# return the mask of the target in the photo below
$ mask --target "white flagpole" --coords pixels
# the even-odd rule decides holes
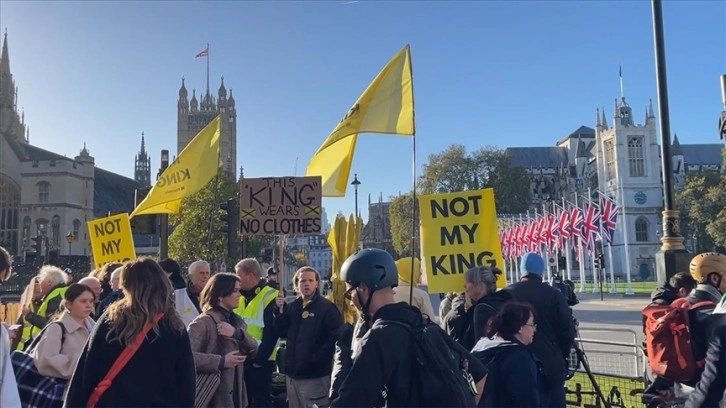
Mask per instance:
[[[591,260],[592,269],[593,281],[594,286],[593,287],[592,293],[600,293],[600,289],[599,282],[600,280],[599,271],[596,270],[595,265],[595,254],[594,252]],[[588,188],[588,196],[587,198],[589,207],[588,206],[588,211],[589,213],[589,208],[593,206],[591,198],[591,190],[592,189]],[[597,246],[596,240],[593,246],[597,252],[596,246]],[[592,236],[587,238],[593,238]]]
[[[572,267],[571,251],[570,242],[571,238],[569,238],[564,240],[565,244],[565,255],[566,259],[567,277],[568,281],[572,279],[571,273]],[[566,205],[565,199],[563,196],[562,203],[563,211],[568,211]],[[568,217],[568,223],[570,218]]]
[[[582,245],[582,236],[578,241],[579,266],[580,281],[580,285],[579,292],[585,292],[585,264],[584,253]],[[579,194],[575,193],[575,206],[581,211],[579,207],[578,200],[578,195]]]

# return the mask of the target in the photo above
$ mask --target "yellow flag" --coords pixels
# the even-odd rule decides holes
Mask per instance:
[[[146,197],[136,208],[132,213],[130,217],[147,214],[163,214],[178,213],[182,199],[200,190],[216,175],[220,166],[219,152],[220,144],[220,119],[218,115],[194,137],[182,151],[174,162],[163,172]]]
[[[322,176],[323,186],[322,195],[330,197],[344,197],[346,190],[358,133],[367,133],[415,135],[413,88],[410,48],[407,44],[383,69],[363,93],[311,159],[307,169],[306,176]]]

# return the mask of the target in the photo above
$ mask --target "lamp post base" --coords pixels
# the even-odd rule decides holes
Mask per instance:
[[[658,285],[661,286],[667,283],[673,275],[679,272],[689,272],[689,268],[690,262],[694,255],[684,250],[662,250],[657,253],[655,257],[656,263],[656,270]]]

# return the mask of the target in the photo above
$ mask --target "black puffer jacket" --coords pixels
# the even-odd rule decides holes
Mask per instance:
[[[531,304],[535,311],[535,323],[538,329],[532,344],[528,346],[542,363],[549,386],[560,386],[564,383],[567,372],[567,360],[574,342],[574,327],[571,310],[567,305],[564,295],[558,290],[547,284],[543,283],[541,279],[532,277],[509,286],[507,290],[511,291],[514,300]]]
[[[279,337],[287,339],[287,348],[285,358],[285,374],[292,378],[305,379],[320,378],[331,374],[333,361],[333,355],[339,327],[343,324],[343,319],[338,309],[333,303],[316,293],[304,307],[302,297],[284,306],[284,312],[280,313],[278,308],[274,308],[274,327]]]
[[[711,336],[708,342],[705,365],[704,370],[699,381],[690,396],[686,406],[691,407],[726,407],[726,314],[713,314],[710,322],[712,325]]]

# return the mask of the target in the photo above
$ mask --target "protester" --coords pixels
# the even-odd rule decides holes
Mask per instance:
[[[174,290],[183,289],[187,287],[187,285],[183,278],[181,274],[181,268],[179,264],[173,259],[168,258],[159,262],[159,264],[164,271],[171,282]]]
[[[238,275],[228,273],[216,273],[206,284],[201,293],[202,313],[189,324],[188,329],[197,375],[220,373],[220,384],[208,406],[213,407],[248,407],[247,392],[245,384],[244,361],[257,349],[257,342],[247,333],[247,324],[232,311],[238,306],[241,288]]]
[[[333,384],[341,384],[339,389],[331,388],[331,395],[335,397],[330,407],[348,407],[399,406],[423,406],[431,401],[422,401],[420,395],[424,390],[418,389],[412,392],[412,384],[420,384],[417,380],[422,373],[416,370],[415,352],[411,329],[423,320],[420,310],[404,303],[395,303],[393,290],[398,284],[398,273],[395,263],[388,253],[379,249],[364,249],[355,253],[344,262],[340,275],[348,289],[346,294],[360,311],[364,319],[372,324],[353,352],[353,357],[349,370],[335,369],[336,375],[343,377],[342,383],[333,379]],[[431,350],[442,353],[451,353],[468,362],[468,369],[471,374],[474,388],[465,392],[476,392],[481,395],[487,372],[481,363],[439,329],[441,338],[446,340],[450,350]],[[349,353],[345,356],[337,355],[336,365],[348,365],[344,360],[352,357]],[[375,325],[378,320],[397,322],[401,324],[385,324]],[[448,394],[459,390],[448,389]],[[437,395],[444,400],[448,395]]]
[[[188,272],[189,280],[185,288],[175,290],[175,301],[176,309],[186,326],[188,326],[202,311],[200,304],[200,294],[208,281],[211,274],[210,266],[206,261],[198,260],[188,266]]]
[[[331,376],[333,361],[333,355],[339,327],[344,323],[339,310],[333,303],[319,294],[320,274],[312,267],[302,267],[294,275],[293,284],[296,291],[300,294],[296,300],[287,304],[282,292],[277,296],[274,317],[274,326],[278,336],[287,338],[285,361],[286,386],[289,405],[293,407],[307,407],[315,405],[322,408],[330,405],[328,395],[331,385]]]
[[[67,289],[66,280],[66,275],[63,270],[55,266],[45,265],[40,270],[38,276],[38,280],[43,299],[41,304],[37,312],[32,312],[29,305],[22,305],[21,313],[25,321],[40,329],[44,328],[50,320],[60,309],[64,294]]]
[[[119,373],[99,400],[98,407],[193,407],[196,387],[194,361],[186,328],[176,312],[170,282],[158,264],[150,258],[141,258],[124,264],[120,277],[124,298],[111,305],[102,319],[98,321],[82,353],[68,389],[65,407],[85,407],[93,391],[105,377],[124,349],[138,338],[143,340],[128,362]]]
[[[547,382],[546,388],[549,401],[542,402],[544,406],[562,408],[566,406],[565,395],[565,382],[568,366],[567,360],[574,342],[574,324],[571,310],[568,306],[564,295],[557,289],[543,282],[543,277],[546,267],[545,261],[539,254],[531,252],[524,255],[521,260],[520,270],[523,275],[520,281],[510,286],[507,290],[511,292],[513,299],[517,301],[530,303],[535,311],[535,323],[537,327],[537,333],[532,344],[528,346],[542,363]]]
[[[6,328],[4,322],[0,326],[0,407],[20,407],[21,403],[16,382],[14,373],[10,359],[10,333]],[[7,281],[12,274],[12,258],[6,249],[0,246],[0,283]]]
[[[537,328],[534,310],[528,303],[510,302],[503,305],[502,309],[492,319],[489,325],[487,335],[479,339],[472,352],[488,369],[489,375],[479,407],[547,407],[547,398],[541,363],[527,347],[533,342]]]
[[[99,317],[106,311],[109,306],[115,302],[123,297],[123,292],[120,287],[120,273],[123,268],[119,267],[112,272],[110,281],[111,287],[112,292],[99,304],[97,311],[97,317]]]
[[[411,257],[407,257],[396,260],[396,265],[398,274],[399,284],[394,290],[394,299],[398,302],[404,302],[416,307],[425,315],[434,321],[437,317],[434,313],[430,298],[428,293],[417,287],[420,282],[421,272],[419,259]],[[413,269],[415,283],[411,285],[411,275]]]
[[[266,274],[266,279],[267,285],[275,289],[279,290],[280,286],[278,280],[278,274],[276,270],[272,267],[268,267]]]
[[[59,318],[49,324],[42,334],[31,353],[38,371],[41,375],[65,380],[69,380],[75,369],[80,355],[95,323],[90,315],[94,309],[96,295],[89,287],[80,283],[70,284],[64,294],[63,311]]]
[[[694,390],[690,395],[686,405],[688,407],[722,407],[726,406],[726,295],[724,295],[714,310],[710,320],[711,326],[711,332],[707,348],[704,370]]]
[[[234,311],[246,321],[248,333],[258,342],[259,346],[256,356],[245,361],[245,380],[248,392],[249,407],[270,407],[272,403],[271,398],[272,376],[275,366],[277,352],[276,347],[278,339],[273,323],[274,301],[278,294],[278,290],[266,285],[266,280],[262,278],[262,271],[259,262],[253,258],[246,258],[237,263],[235,270],[240,279],[242,294],[238,306]]]
[[[445,318],[443,323],[447,333],[467,350],[471,350],[476,343],[486,332],[487,324],[490,318],[494,317],[504,304],[512,299],[511,293],[507,291],[497,291],[496,281],[501,274],[499,269],[480,266],[472,268],[465,272],[465,293],[466,299],[464,304],[458,303]]]

